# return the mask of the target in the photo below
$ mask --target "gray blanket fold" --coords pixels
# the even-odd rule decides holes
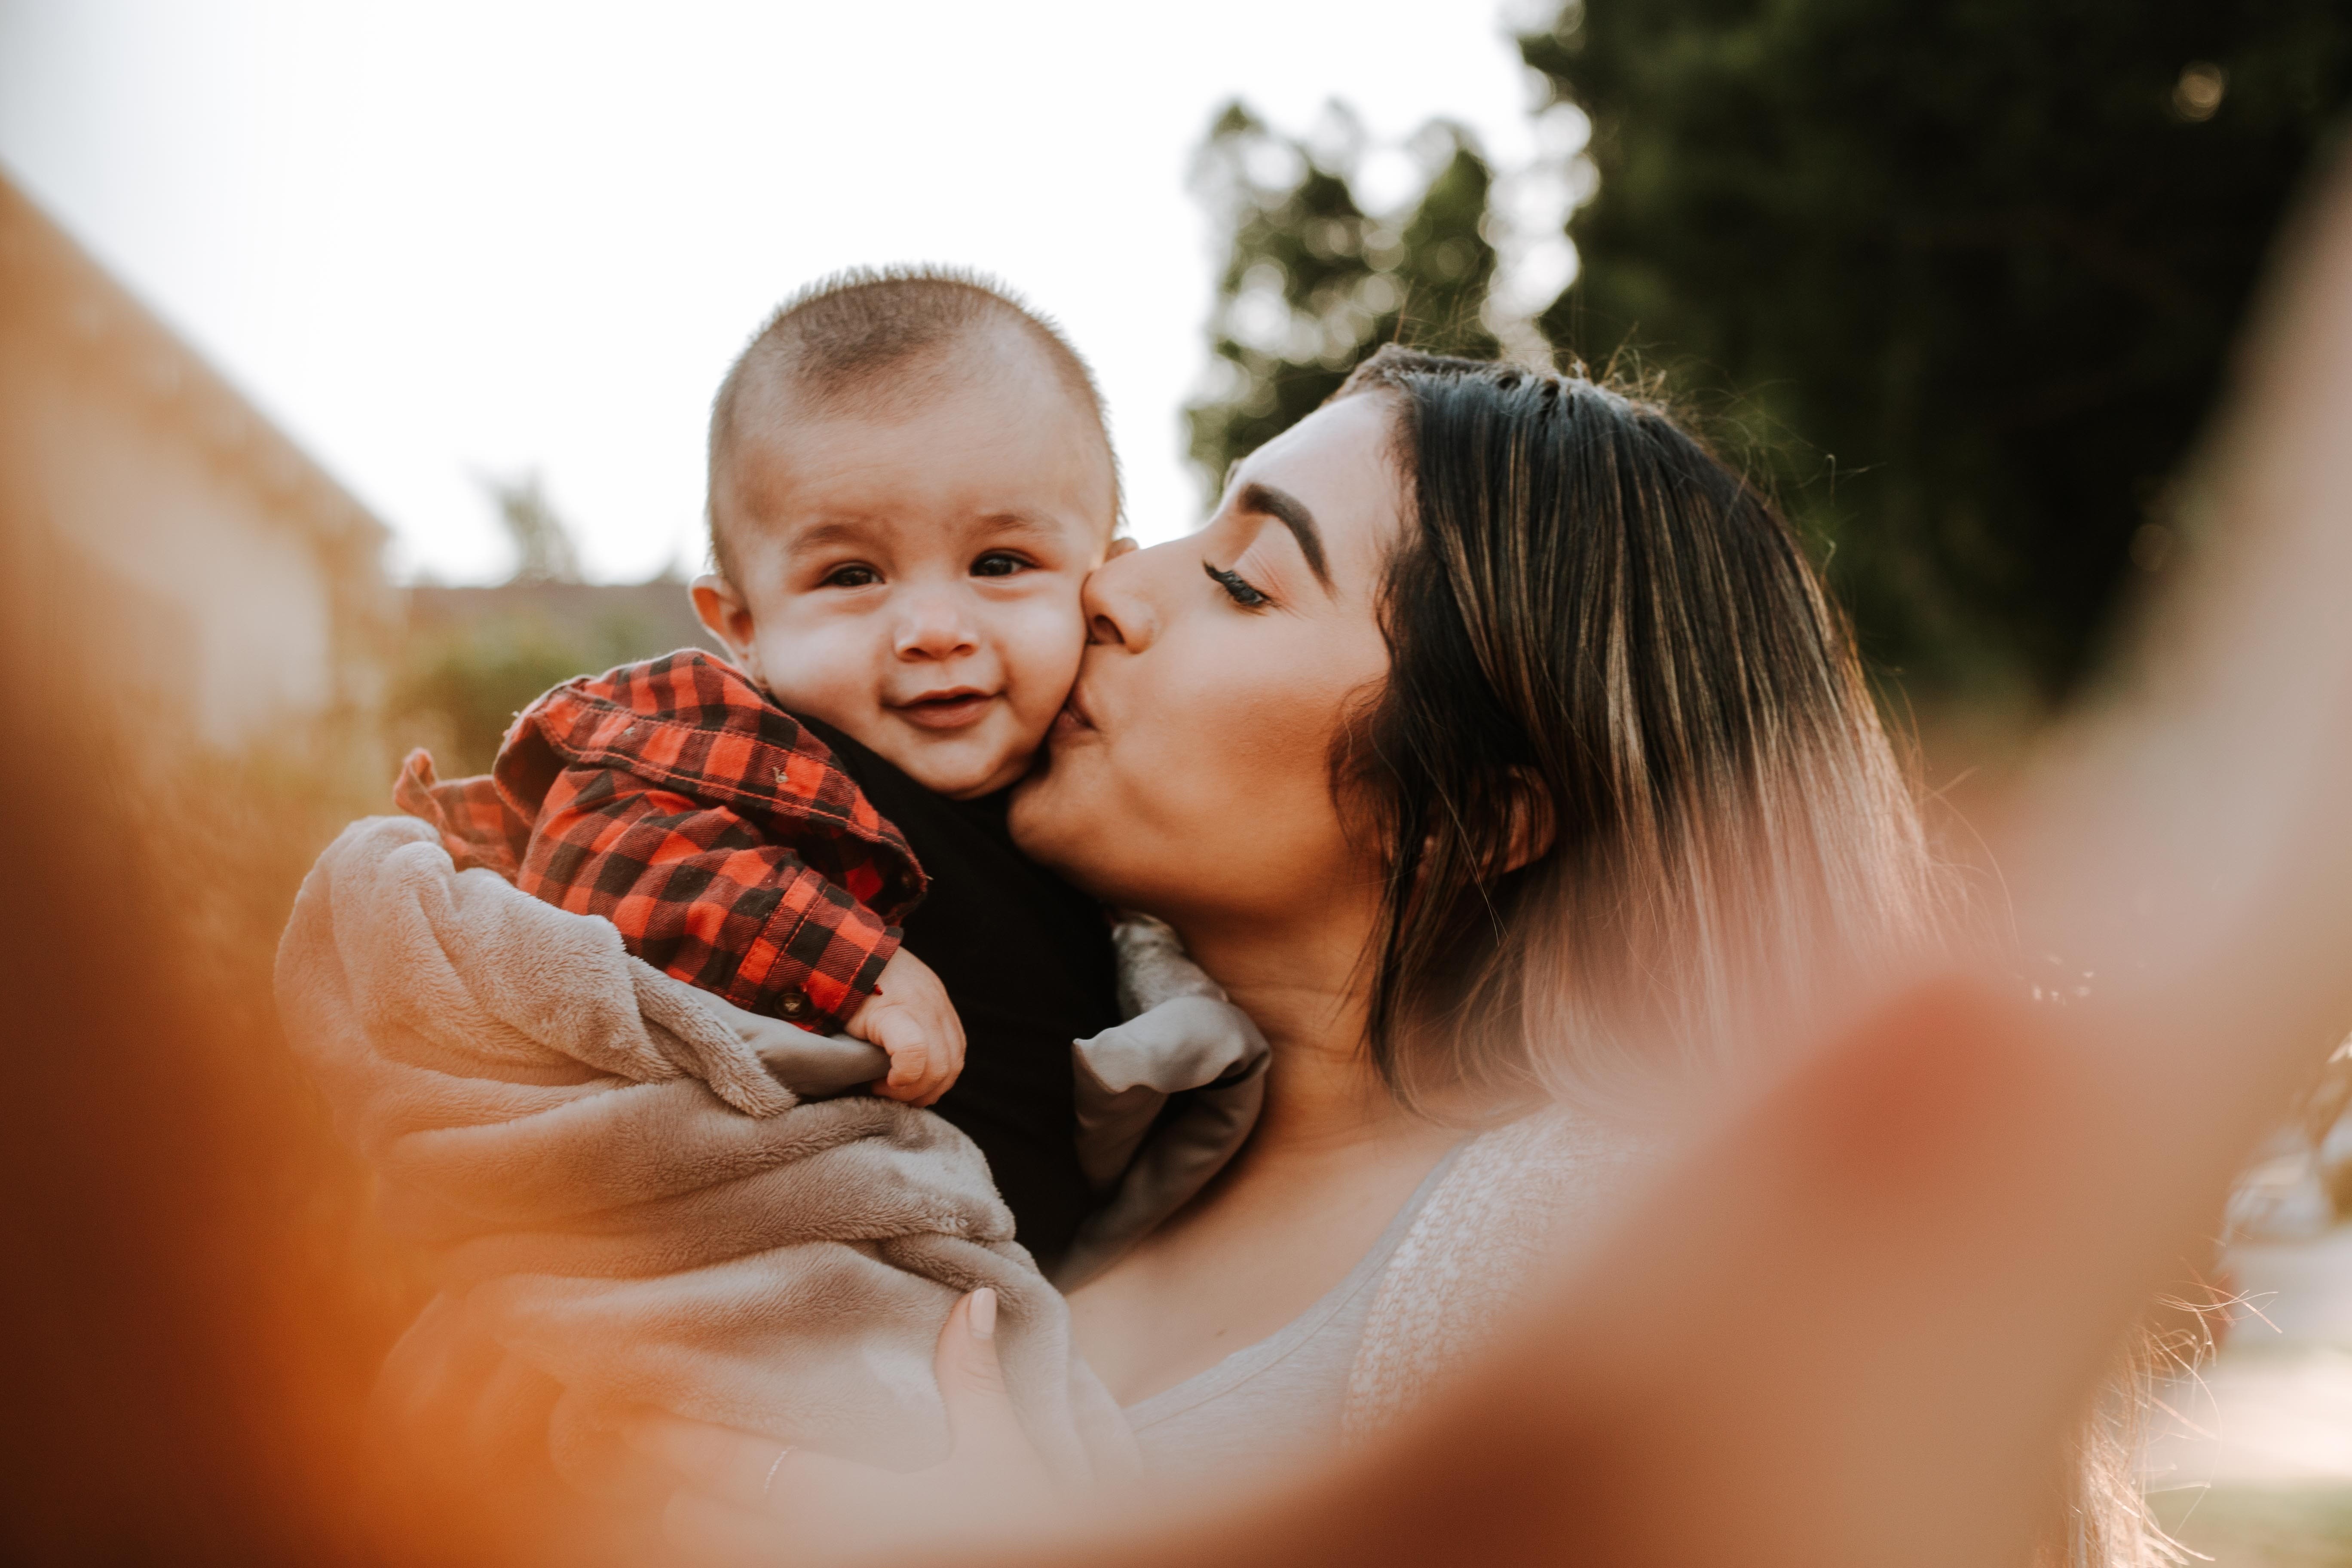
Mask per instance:
[[[468,1455],[541,1447],[576,1486],[607,1480],[618,1419],[635,1405],[655,1406],[845,1457],[908,1469],[941,1458],[949,1438],[930,1363],[937,1334],[958,1294],[986,1284],[1001,1294],[1000,1346],[1013,1401],[1042,1453],[1071,1479],[1126,1472],[1134,1460],[1123,1417],[1070,1349],[1066,1305],[1019,1245],[977,1148],[937,1116],[866,1095],[815,1098],[879,1076],[878,1052],[743,1014],[631,958],[611,923],[544,905],[483,869],[457,873],[428,826],[405,818],[369,818],[344,831],[306,880],[278,953],[278,989],[287,1035],[327,1093],[341,1128],[379,1172],[385,1221],[432,1258],[438,1293],[387,1363],[380,1397],[407,1432]]]
[[[1161,921],[1129,914],[1115,929],[1125,1023],[1073,1045],[1081,1166],[1106,1199],[1080,1228],[1055,1277],[1060,1288],[1072,1290],[1106,1267],[1200,1191],[1242,1145],[1254,1127],[1263,1101],[1270,1047],[1250,1018],[1185,954],[1174,932]]]

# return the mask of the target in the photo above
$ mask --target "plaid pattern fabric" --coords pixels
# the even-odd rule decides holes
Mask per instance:
[[[924,894],[925,876],[898,830],[880,816],[827,748],[734,668],[699,650],[687,650],[558,686],[522,712],[505,738],[490,775],[440,782],[426,751],[411,753],[394,793],[400,809],[434,824],[458,868],[486,867],[562,909],[611,919],[632,952],[668,973],[743,1006],[814,1029],[837,1029],[872,990],[901,938],[897,924]]]

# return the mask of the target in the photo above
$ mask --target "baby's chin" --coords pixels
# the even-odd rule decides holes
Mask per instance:
[[[941,737],[904,724],[887,723],[883,735],[856,737],[925,788],[950,799],[971,799],[993,794],[1015,784],[1030,771],[1044,738],[973,736]]]

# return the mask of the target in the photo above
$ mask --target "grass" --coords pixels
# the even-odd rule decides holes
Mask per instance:
[[[2150,1501],[2160,1521],[2187,1547],[2222,1568],[2352,1568],[2352,1485],[2332,1483],[2282,1487],[2224,1486],[2182,1488],[2152,1494]]]

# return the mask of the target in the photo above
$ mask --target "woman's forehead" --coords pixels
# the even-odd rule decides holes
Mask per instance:
[[[1402,485],[1392,456],[1396,413],[1391,399],[1378,395],[1359,395],[1322,407],[1245,458],[1234,472],[1233,495],[1238,500],[1254,489],[1271,490],[1304,508],[1327,555],[1335,584],[1367,580],[1402,530]]]

